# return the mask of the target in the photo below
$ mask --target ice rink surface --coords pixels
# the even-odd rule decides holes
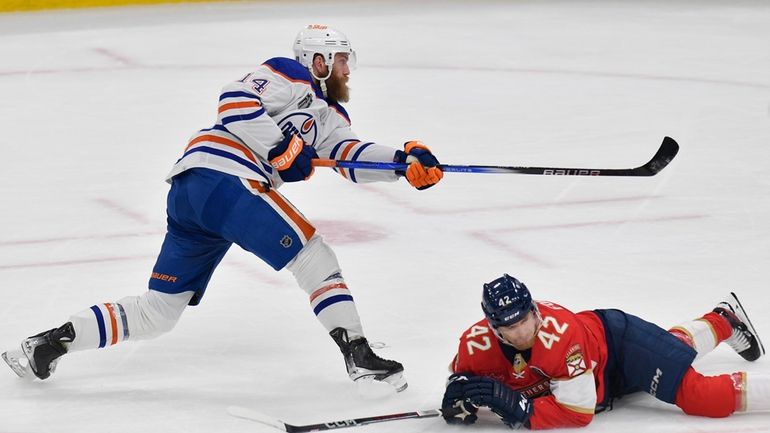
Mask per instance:
[[[404,362],[410,388],[397,396],[382,388],[359,388],[348,380],[339,351],[315,318],[288,270],[278,273],[235,246],[218,269],[200,306],[189,308],[173,332],[155,340],[66,355],[51,381],[25,383],[0,365],[0,433],[271,432],[271,428],[227,415],[228,405],[248,406],[296,425],[437,407],[460,333],[479,318],[481,284],[507,272],[526,282],[536,298],[555,301],[576,310],[615,306],[667,327],[701,316],[732,290],[739,294],[762,336],[770,344],[770,171],[770,6],[765,2],[660,1],[356,2],[321,4],[293,2],[242,3],[0,15],[0,122],[3,163],[0,172],[0,349],[14,348],[24,337],[62,324],[72,314],[96,304],[143,292],[165,231],[165,176],[194,131],[213,125],[219,89],[271,56],[289,56],[292,37],[306,23],[327,23],[345,31],[358,53],[359,67],[351,76],[352,100],[347,106],[356,132],[365,139],[397,147],[407,139],[422,138],[445,164],[548,165],[626,168],[646,162],[667,134],[680,141],[681,153],[660,175],[650,178],[589,178],[449,173],[433,190],[415,191],[405,183],[357,185],[321,168],[308,183],[287,185],[280,190],[313,221],[337,253],[371,341],[385,346],[378,354]],[[686,417],[676,408],[639,394],[616,402],[614,411],[598,415],[585,432],[770,432],[770,413],[741,414],[720,420]],[[361,432],[489,432],[506,430],[493,416],[483,416],[474,427],[447,426],[441,419],[406,420],[357,428]],[[695,365],[707,375],[740,371],[770,373],[768,357],[749,365],[724,344]]]

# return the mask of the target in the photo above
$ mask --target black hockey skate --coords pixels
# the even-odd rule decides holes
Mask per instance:
[[[376,355],[370,347],[366,338],[362,337],[349,341],[346,328],[337,327],[329,333],[339,347],[345,359],[346,366],[349,376],[353,381],[366,380],[374,380],[386,382],[394,387],[398,393],[407,388],[407,383],[403,375],[403,366],[399,362],[383,359]]]
[[[74,327],[70,321],[60,327],[49,330],[28,338],[22,342],[20,351],[10,351],[2,353],[2,357],[15,373],[23,378],[31,377],[30,372],[42,380],[48,378],[55,370],[59,357],[67,353],[69,344],[75,339]]]
[[[765,349],[761,342],[757,333],[736,295],[732,291],[726,300],[719,303],[713,311],[726,318],[732,327],[733,331],[732,336],[724,341],[740,355],[748,361],[755,361],[765,353]]]

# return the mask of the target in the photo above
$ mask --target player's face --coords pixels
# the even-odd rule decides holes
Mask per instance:
[[[350,73],[350,69],[348,64],[349,54],[345,53],[335,53],[334,62],[332,68],[332,73],[327,82],[327,89],[329,98],[335,101],[342,102],[349,102],[349,89],[347,85]]]
[[[517,349],[522,350],[526,350],[532,347],[534,343],[534,340],[538,325],[538,320],[536,314],[532,311],[530,311],[525,318],[518,322],[509,326],[497,327],[498,331],[508,343]]]

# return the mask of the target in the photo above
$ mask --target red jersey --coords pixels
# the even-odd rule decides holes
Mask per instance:
[[[602,321],[593,311],[586,311],[575,314],[563,307],[547,301],[536,301],[542,320],[532,348],[525,351],[519,351],[497,339],[487,320],[483,319],[472,326],[461,336],[458,352],[452,364],[452,370],[456,373],[462,372],[487,376],[504,383],[533,400],[534,409],[529,421],[531,429],[541,429],[582,426],[589,424],[592,420],[597,402],[601,402],[604,397],[604,371],[607,359],[607,346]]]

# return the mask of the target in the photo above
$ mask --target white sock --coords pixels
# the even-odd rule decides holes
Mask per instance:
[[[755,411],[770,411],[770,375],[764,374],[746,373],[746,391],[746,411],[752,412]]]
[[[331,249],[317,233],[308,242],[300,252],[286,267],[293,273],[299,285],[310,297],[310,302],[314,312],[321,323],[329,332],[338,327],[346,329],[351,340],[363,336],[363,331],[359,315],[350,292],[345,283],[336,257]]]
[[[73,342],[69,344],[68,351],[75,351],[107,347],[129,339],[136,340],[153,338],[172,329],[178,320],[194,292],[186,292],[179,294],[169,294],[150,290],[139,296],[125,297],[114,303],[97,304],[70,317],[76,336]]]
[[[717,335],[711,324],[706,319],[698,319],[673,327],[668,331],[686,342],[697,351],[696,359],[698,359],[715,348],[718,343]]]

